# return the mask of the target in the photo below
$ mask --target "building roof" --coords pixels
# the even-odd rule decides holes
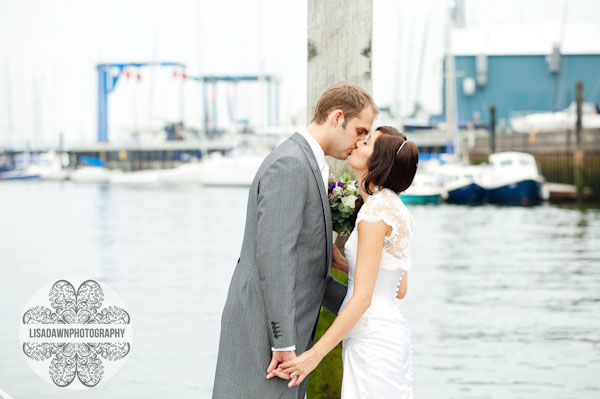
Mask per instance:
[[[454,28],[451,42],[453,55],[476,55],[480,54],[493,55],[546,55],[552,52],[553,44],[560,41],[562,23],[538,23],[506,24],[479,26],[471,26],[463,28]],[[561,54],[600,54],[600,24],[582,23],[567,23],[565,27],[561,50]]]

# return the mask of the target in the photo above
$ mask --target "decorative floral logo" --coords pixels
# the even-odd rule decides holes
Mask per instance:
[[[36,364],[31,366],[45,378],[50,377],[51,382],[57,386],[77,389],[93,387],[104,381],[106,366],[119,367],[130,351],[131,329],[130,314],[121,306],[102,307],[105,297],[105,291],[110,290],[112,302],[123,303],[113,291],[97,281],[89,279],[83,281],[76,290],[69,280],[63,279],[52,283],[48,294],[47,286],[41,291],[48,297],[50,308],[42,305],[28,307],[22,318],[21,332],[22,348],[27,358]],[[40,366],[48,371],[42,374]]]

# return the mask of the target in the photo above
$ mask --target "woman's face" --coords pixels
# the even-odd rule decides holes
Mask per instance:
[[[382,133],[378,129],[369,136],[363,140],[358,141],[357,148],[353,150],[347,160],[347,163],[357,172],[362,172],[367,170],[367,162],[369,158],[373,152],[374,146],[377,139]]]

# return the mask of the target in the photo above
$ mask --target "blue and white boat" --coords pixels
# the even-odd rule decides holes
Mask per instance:
[[[476,176],[481,173],[478,166],[465,164],[453,154],[438,154],[437,157],[432,157],[428,159],[419,160],[419,170],[424,171],[428,174],[435,176],[438,181],[442,186],[447,194],[446,202],[460,204],[476,204],[484,201],[485,190],[476,183]]]
[[[476,204],[484,201],[485,191],[476,181],[478,175],[481,171],[477,166],[465,165],[454,165],[450,164],[441,166],[436,173],[448,195],[446,201],[450,203],[461,204]]]
[[[484,198],[486,202],[497,204],[512,204],[527,205],[539,203],[542,198],[542,186],[544,179],[538,169],[535,159],[531,154],[516,152],[502,152],[489,155],[489,165],[483,165],[479,166],[481,173],[476,177],[475,182],[485,189],[485,193]]]
[[[39,179],[40,175],[35,171],[29,170],[29,166],[31,157],[31,154],[27,153],[18,154],[13,157],[12,162],[4,160],[6,161],[0,168],[0,180],[6,181],[15,180],[30,180]]]
[[[30,180],[39,179],[40,175],[35,172],[29,171],[26,169],[19,169],[15,170],[11,170],[0,172],[0,180],[6,181],[15,180]]]

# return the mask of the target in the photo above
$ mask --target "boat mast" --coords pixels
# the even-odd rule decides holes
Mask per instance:
[[[457,113],[455,107],[455,72],[454,57],[452,53],[451,40],[452,31],[456,21],[456,15],[463,12],[458,8],[462,8],[462,0],[456,0],[456,5],[448,7],[448,20],[446,26],[446,43],[445,66],[445,103],[446,107],[445,111],[446,121],[446,145],[445,152],[452,154],[459,153],[459,140],[457,140],[458,132],[456,118]],[[450,0],[451,5],[453,0]]]

